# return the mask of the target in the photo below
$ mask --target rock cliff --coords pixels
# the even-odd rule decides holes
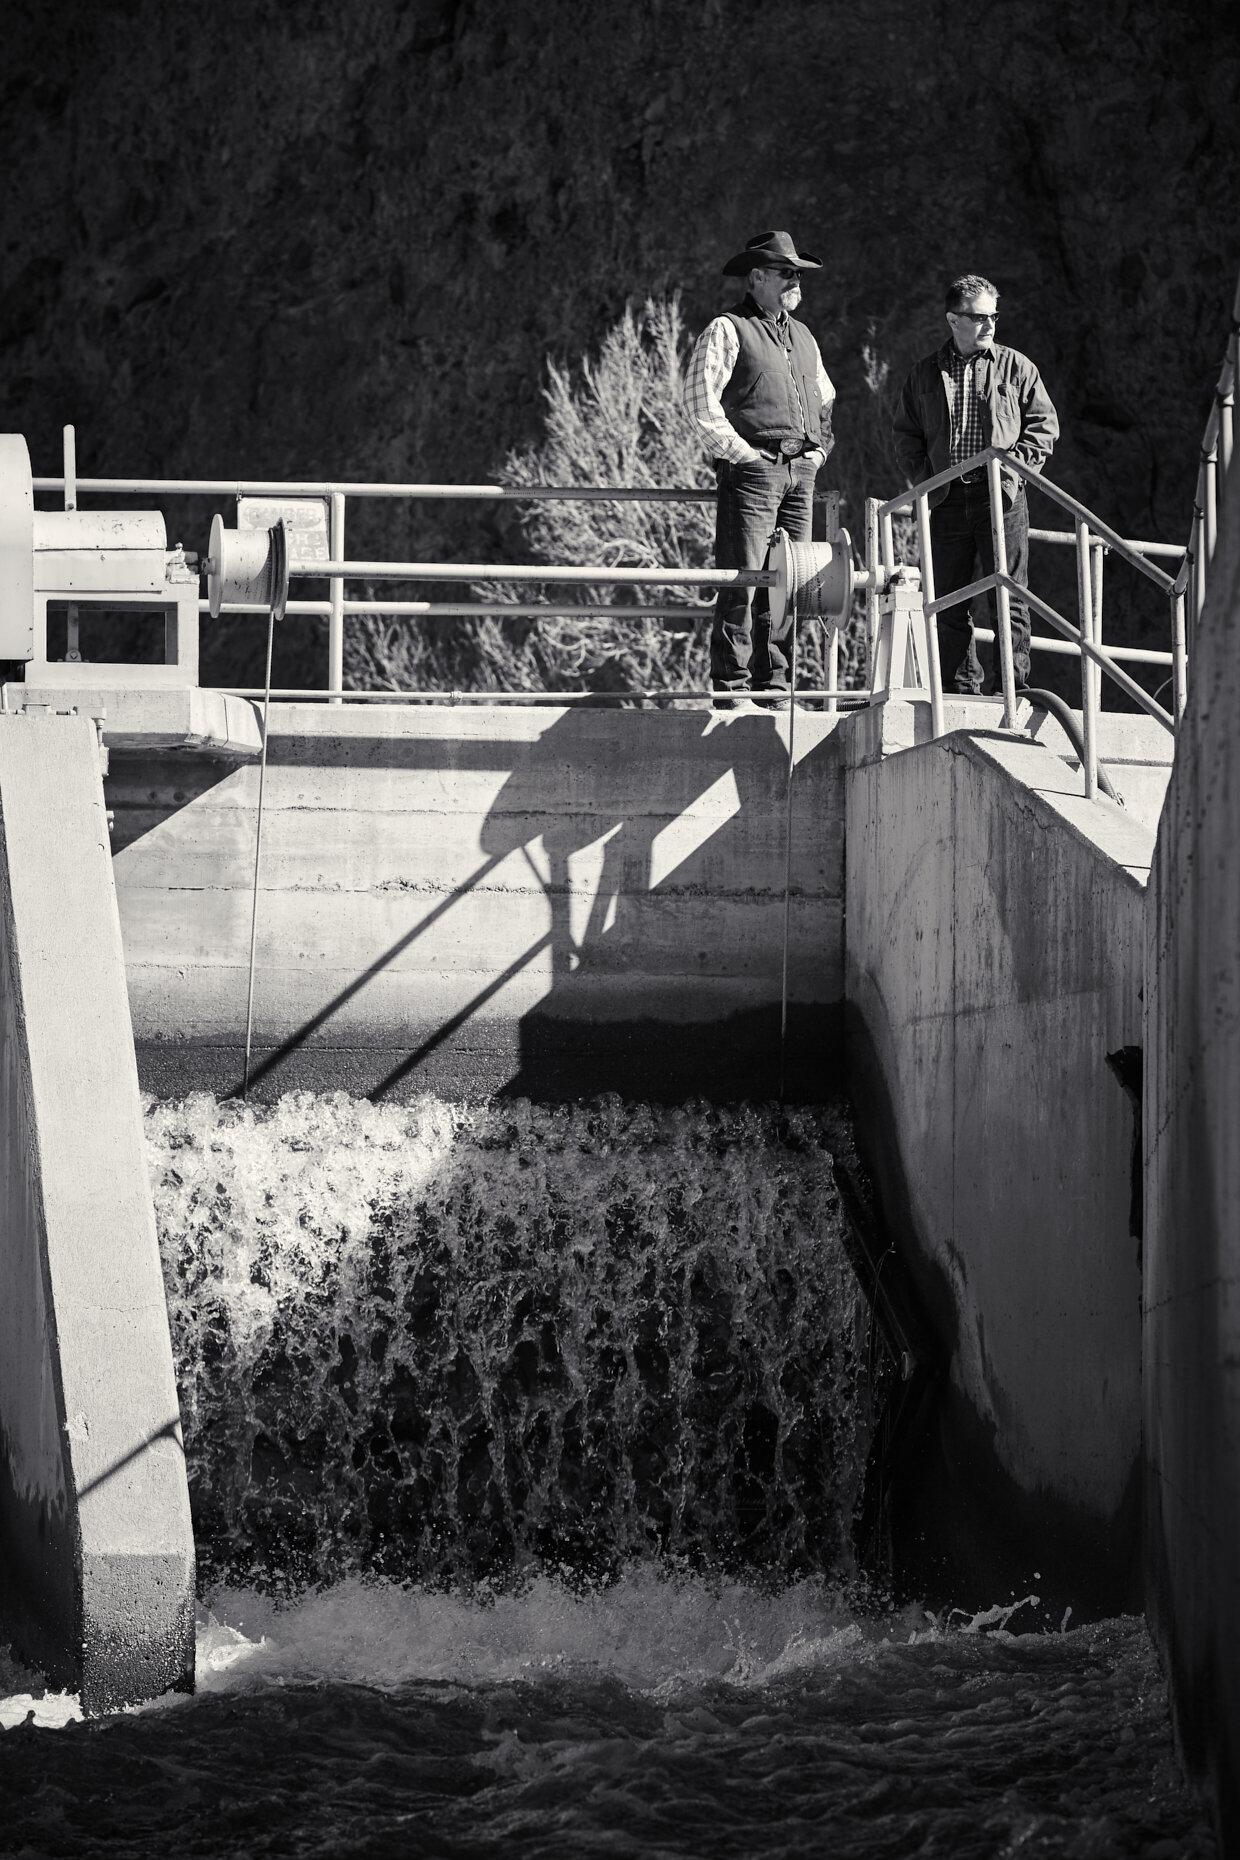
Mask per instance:
[[[81,471],[480,479],[538,426],[544,356],[574,357],[598,339],[631,295],[680,287],[692,327],[731,299],[719,266],[757,228],[783,225],[827,261],[804,305],[840,391],[835,469],[846,488],[893,489],[883,405],[909,363],[939,338],[943,281],[962,267],[986,272],[1003,290],[1001,337],[1036,358],[1064,417],[1055,475],[1128,532],[1179,541],[1187,531],[1199,436],[1221,356],[1240,247],[1240,34],[1235,7],[1212,0],[1002,0],[980,9],[933,0],[634,0],[626,7],[583,7],[565,0],[299,0],[189,9],[168,0],[9,1],[4,68],[5,269],[0,307],[0,426],[28,434],[37,472],[58,470],[60,424],[77,424]],[[494,518],[446,504],[372,510],[354,522],[351,545],[425,554],[495,551]],[[254,676],[258,645],[233,627],[214,634],[204,676]],[[168,513],[189,547],[205,547],[206,515],[183,506]],[[290,678],[313,630],[289,625],[277,674]],[[1125,624],[1135,638],[1159,617],[1135,609]]]

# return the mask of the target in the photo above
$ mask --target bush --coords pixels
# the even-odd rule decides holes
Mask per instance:
[[[710,629],[714,603],[689,587],[565,586],[541,593],[536,584],[489,583],[475,587],[467,598],[545,606],[536,617],[488,615],[445,622],[358,620],[351,629],[348,674],[354,687],[435,689],[633,691],[647,688],[708,690]],[[575,371],[548,358],[543,439],[511,452],[495,475],[500,483],[515,488],[538,485],[713,489],[713,475],[698,432],[682,405],[683,377],[693,339],[682,320],[678,295],[629,305],[593,355],[584,355]],[[542,501],[509,505],[510,559],[571,565],[713,567],[714,502],[597,501]],[[821,627],[808,625],[802,631],[799,678],[805,684],[825,683],[825,643]],[[678,610],[670,619],[556,613],[557,600],[572,607],[667,606]],[[855,671],[859,650],[847,643],[840,670]]]

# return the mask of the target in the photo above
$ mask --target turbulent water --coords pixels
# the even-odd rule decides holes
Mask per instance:
[[[149,1109],[148,1132],[196,1523],[205,1578],[298,1582],[361,1571],[404,1577],[472,1579],[540,1566],[597,1576],[650,1553],[698,1567],[761,1568],[789,1577],[844,1567],[867,1409],[858,1385],[857,1294],[843,1251],[829,1142],[846,1134],[834,1114],[651,1109],[609,1099],[587,1109],[465,1108],[426,1098],[408,1109],[298,1093],[268,1112],[202,1097]]]
[[[350,1581],[282,1608],[254,1593],[219,1594],[199,1625],[199,1696],[105,1722],[71,1722],[72,1701],[9,1697],[0,1712],[15,1728],[0,1739],[0,1849],[18,1855],[201,1856],[586,1856],[903,1860],[903,1856],[1084,1856],[1206,1860],[1214,1847],[1173,1760],[1164,1691],[1142,1622],[1128,1619],[1059,1634],[1018,1635],[993,1622],[935,1625],[914,1613],[864,1622],[813,1578],[773,1595],[738,1582],[662,1577],[648,1565],[589,1595],[542,1576],[520,1594],[466,1597]]]
[[[405,1110],[300,1094],[262,1113],[204,1098],[148,1107],[149,1151],[178,1367],[202,1583],[197,1696],[83,1724],[76,1704],[0,1655],[0,1852],[23,1856],[306,1855],[582,1856],[1132,1856],[1180,1860],[1214,1853],[1206,1823],[1174,1764],[1164,1688],[1143,1622],[1128,1619],[1051,1634],[1024,1632],[1037,1598],[970,1618],[884,1608],[856,1582],[848,1529],[870,1423],[869,1344],[842,1252],[831,1156],[850,1136],[839,1114],[631,1107],[465,1109],[427,1100]]]

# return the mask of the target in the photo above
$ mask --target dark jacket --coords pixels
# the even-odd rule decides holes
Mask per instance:
[[[997,343],[975,363],[975,382],[981,411],[984,445],[997,445],[1038,471],[1050,455],[1059,432],[1058,417],[1035,365],[1020,352]],[[914,485],[949,468],[951,431],[950,405],[950,339],[935,352],[919,361],[907,377],[892,428],[898,464],[910,483]],[[1005,504],[1012,505],[1021,481],[1016,473],[1000,466]],[[942,486],[928,498],[932,506],[941,502],[948,492]]]
[[[737,331],[741,346],[734,369],[720,397],[730,425],[755,448],[777,450],[781,439],[797,440],[808,437],[830,450],[829,431],[822,433],[823,404],[817,381],[819,349],[807,328],[790,316],[771,318],[748,295],[738,307],[724,313]]]

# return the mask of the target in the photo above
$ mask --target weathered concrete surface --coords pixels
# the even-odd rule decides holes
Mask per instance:
[[[258,1089],[272,1095],[300,1086],[402,1097],[430,1087],[473,1098],[504,1089],[549,1097],[611,1088],[660,1098],[770,1096],[778,1090],[788,716],[557,708],[340,707],[273,705],[258,919],[254,1056]],[[234,1089],[242,1071],[258,770],[194,756],[113,751],[107,798],[115,813],[115,868],[140,1074],[157,1093]],[[789,925],[789,1095],[821,1098],[840,1085],[839,1014],[843,991],[843,784],[835,717],[798,713]]]
[[[1240,1852],[1240,860],[1237,856],[1240,787],[1240,474],[1233,468],[1206,607],[1193,641],[1189,702],[1158,837],[1148,908],[1145,1100],[1145,1389],[1147,1608],[1170,1674],[1176,1723],[1187,1762],[1214,1794],[1223,1852]]]
[[[1099,717],[1098,755],[1124,805],[1125,813],[1152,832],[1156,828],[1163,804],[1174,753],[1174,739],[1156,720],[1143,714],[1103,711]],[[873,727],[881,730],[887,752],[933,740],[929,698],[905,693],[898,703],[875,711]],[[1082,783],[1075,749],[1056,717],[1018,698],[1017,727],[1064,759],[1077,778],[1069,787],[1081,791]],[[946,694],[944,700],[945,730],[996,730],[1002,722],[1003,702],[999,697],[962,697]],[[1074,711],[1079,729],[1081,712]]]
[[[3,710],[16,712],[42,703],[59,710],[74,705],[80,714],[100,715],[105,743],[110,749],[135,750],[147,753],[167,749],[198,751],[216,757],[250,760],[261,753],[261,730],[257,706],[249,700],[185,684],[163,689],[128,688],[91,683],[84,675],[73,685],[41,685],[34,681],[3,686]]]
[[[905,1479],[897,1524],[906,1579],[950,1600],[978,1605],[1035,1592],[1054,1613],[1136,1606],[1139,1599],[1140,1275],[1133,1203],[1134,1110],[1106,1058],[1140,1042],[1143,883],[1153,837],[1110,802],[1085,803],[1075,773],[1044,747],[997,735],[960,734],[880,759],[884,734],[898,739],[901,719],[888,705],[849,724],[847,1018],[851,1083],[886,1219],[912,1270],[951,1366],[918,1467]]]
[[[165,1301],[144,1151],[121,944],[93,724],[78,717],[0,716],[0,1259],[0,1554],[5,1631],[55,1682],[79,1690],[88,1712],[193,1684],[194,1553]]]

